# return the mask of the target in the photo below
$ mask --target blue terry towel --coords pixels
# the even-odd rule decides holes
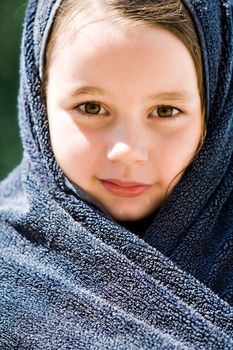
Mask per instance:
[[[19,101],[19,116],[24,153],[22,162],[0,185],[0,349],[118,349],[233,349],[233,158],[233,78],[233,4],[231,0],[183,0],[193,19],[201,42],[204,61],[207,104],[207,135],[203,148],[159,212],[155,214],[151,224],[142,239],[112,220],[108,215],[71,189],[55,160],[50,145],[45,103],[41,91],[40,71],[47,36],[60,1],[50,0],[29,0],[24,27],[21,61],[21,83]]]

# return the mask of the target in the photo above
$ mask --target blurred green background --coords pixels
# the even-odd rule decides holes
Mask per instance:
[[[22,25],[26,4],[26,0],[0,0],[0,84],[0,181],[21,161],[22,152],[19,134],[17,115],[17,97],[19,82],[19,53],[22,30]]]

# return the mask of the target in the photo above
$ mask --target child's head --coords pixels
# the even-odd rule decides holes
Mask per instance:
[[[184,170],[193,158],[202,143],[204,132],[204,94],[201,55],[197,37],[191,20],[181,2],[177,0],[156,2],[152,1],[102,0],[92,0],[86,1],[68,0],[63,2],[54,24],[46,52],[45,82],[48,114],[52,147],[58,163],[68,178],[81,187],[98,202],[115,218],[121,220],[135,220],[146,216],[158,208],[180,179]]]

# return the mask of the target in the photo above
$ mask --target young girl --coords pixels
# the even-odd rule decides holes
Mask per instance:
[[[30,0],[26,14],[21,54],[21,85],[19,99],[20,126],[24,150],[23,162],[0,184],[0,255],[1,259],[0,338],[1,349],[233,349],[233,312],[233,240],[233,164],[232,160],[233,140],[233,105],[232,82],[233,60],[232,1],[218,0],[213,2],[180,0],[156,1],[82,0]]]

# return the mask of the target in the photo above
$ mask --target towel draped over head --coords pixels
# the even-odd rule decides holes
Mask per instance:
[[[0,349],[186,349],[233,349],[233,106],[233,0],[183,0],[194,21],[201,44],[204,62],[207,121],[207,136],[201,151],[167,200],[155,215],[142,239],[117,223],[103,211],[72,190],[55,160],[50,144],[45,102],[42,92],[41,77],[43,69],[43,56],[53,20],[61,0],[29,0],[24,26],[21,57],[19,105],[19,120],[24,153],[22,162],[0,185]]]

